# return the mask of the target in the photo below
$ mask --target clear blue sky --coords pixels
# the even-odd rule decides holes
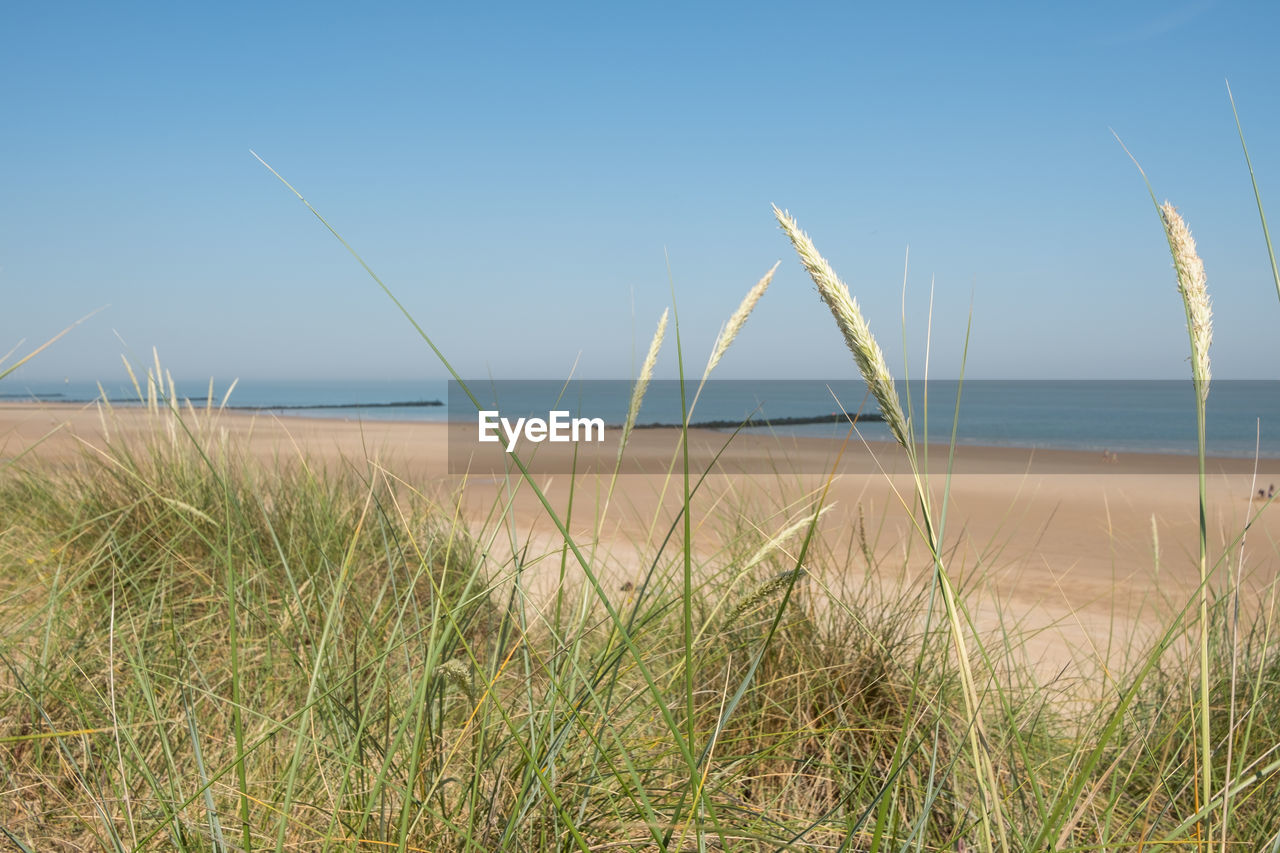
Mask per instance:
[[[721,377],[846,377],[853,369],[834,326],[770,215],[770,202],[791,210],[850,285],[895,366],[902,365],[902,266],[910,245],[906,343],[914,370],[923,358],[930,281],[936,282],[932,354],[934,375],[955,375],[972,297],[971,376],[1179,378],[1187,374],[1187,339],[1166,245],[1140,177],[1109,131],[1113,127],[1146,168],[1158,195],[1179,205],[1202,249],[1215,308],[1214,370],[1218,377],[1279,378],[1280,310],[1225,89],[1231,79],[1264,194],[1280,224],[1280,64],[1276,63],[1277,6],[1267,3],[854,4],[247,4],[9,4],[0,48],[0,283],[0,349],[39,342],[97,306],[108,305],[13,379],[120,379],[122,351],[146,358],[154,345],[176,376],[191,378],[431,378],[444,372],[406,322],[322,226],[248,152],[252,148],[292,181],[367,259],[466,374],[564,376],[579,357],[580,376],[628,377],[671,294],[668,257],[688,362],[700,369],[721,322],[762,273],[781,258],[779,276],[722,366]],[[662,372],[674,373],[674,346],[667,346]]]

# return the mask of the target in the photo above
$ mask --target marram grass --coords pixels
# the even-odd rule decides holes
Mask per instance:
[[[777,269],[779,264],[775,265],[750,289],[738,307],[726,322],[717,337],[703,375],[704,380],[714,370],[741,331],[750,315],[769,286]]]
[[[1166,201],[1160,208],[1176,271],[1178,288],[1183,300],[1191,346],[1193,375],[1201,396],[1207,398],[1211,374],[1209,352],[1212,341],[1212,313],[1207,289],[1205,269],[1190,231],[1185,222],[1173,205]]]
[[[0,508],[10,520],[0,552],[0,826],[28,850],[211,850],[220,832],[228,850],[662,849],[652,823],[673,828],[669,851],[705,837],[708,849],[973,849],[981,846],[983,795],[970,767],[965,689],[946,633],[922,628],[929,595],[846,572],[857,542],[812,545],[801,577],[788,546],[797,522],[755,506],[729,504],[721,526],[704,528],[691,604],[699,639],[692,649],[682,647],[680,556],[662,557],[628,636],[654,670],[658,691],[682,702],[685,658],[693,664],[697,747],[711,747],[698,780],[717,822],[690,823],[687,763],[654,712],[651,689],[633,666],[613,666],[619,654],[590,586],[566,590],[582,611],[563,627],[513,610],[520,565],[481,556],[455,518],[451,495],[428,496],[336,468],[256,462],[197,429],[201,449],[171,439],[163,420],[180,417],[161,406],[156,440],[57,468],[31,463],[0,478]],[[1007,725],[989,727],[987,746],[1000,785],[998,803],[1014,840],[1041,835],[1067,780],[1084,773],[1087,782],[1048,833],[1058,849],[1131,849],[1165,840],[1202,804],[1196,790],[1197,721],[1186,673],[1197,665],[1169,643],[1109,742],[1106,761],[1087,764],[1109,721],[1107,707],[1060,706],[1060,685],[1044,684],[1019,656],[1013,627],[985,641],[991,657],[975,663],[975,677],[1004,685],[988,700],[1018,709]],[[1220,777],[1238,790],[1230,838],[1253,849],[1280,833],[1280,792],[1264,774],[1280,736],[1280,710],[1270,698],[1280,674],[1265,612],[1240,643],[1234,768],[1215,750]],[[1228,701],[1226,613],[1212,609],[1212,702]],[[726,693],[764,652],[732,716],[722,716]],[[794,588],[772,642],[760,647],[786,587]],[[327,635],[319,618],[341,602]]]
[[[1197,771],[1202,802],[1209,803],[1214,795],[1214,781],[1210,660],[1209,611],[1213,595],[1208,558],[1207,506],[1205,460],[1206,456],[1206,408],[1211,377],[1209,351],[1212,339],[1212,315],[1207,288],[1205,270],[1188,227],[1173,205],[1166,201],[1159,210],[1175,267],[1178,289],[1182,297],[1190,346],[1192,376],[1196,397],[1199,501],[1199,674],[1200,694],[1195,713],[1198,719],[1199,763]],[[1199,839],[1207,844],[1215,823],[1207,814],[1198,827]],[[1222,819],[1223,834],[1225,839],[1226,821]]]
[[[664,309],[652,338],[633,389],[619,445],[619,458],[625,449],[626,441],[634,427],[645,393],[653,375],[659,353],[664,340],[670,310]]]
[[[871,332],[858,304],[842,281],[791,216],[774,206],[774,213],[839,327],[865,381],[878,403],[882,415],[899,444],[907,453],[916,487],[916,500],[921,512],[920,528],[934,563],[934,577],[940,590],[956,655],[969,730],[969,750],[978,787],[982,793],[980,846],[989,853],[997,847],[1002,851],[1010,849],[1003,812],[997,801],[998,781],[989,750],[984,716],[967,637],[967,617],[943,558],[939,519],[934,518],[928,497],[929,474],[919,466],[915,442],[882,351]]]
[[[845,285],[790,215],[774,206],[774,214],[816,286],[820,297],[830,310],[859,370],[877,402],[888,426],[899,444],[906,448],[913,445],[911,433],[883,353],[871,332],[858,304]]]

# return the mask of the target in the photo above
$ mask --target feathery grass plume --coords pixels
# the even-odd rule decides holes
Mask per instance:
[[[1204,265],[1198,254],[1190,230],[1172,205],[1167,201],[1159,208],[1175,265],[1179,289],[1185,306],[1192,353],[1192,369],[1198,392],[1202,398],[1207,398],[1210,379],[1209,349],[1212,341],[1212,312],[1207,292]]]
[[[757,283],[746,295],[736,310],[723,327],[716,340],[704,374],[704,378],[709,375],[721,359],[738,334],[756,305],[767,289],[780,262],[777,262]]]
[[[777,551],[792,537],[812,526],[824,515],[837,504],[833,503],[822,506],[815,514],[806,515],[777,533],[759,547],[748,559],[734,566],[735,572],[734,584],[753,568],[763,562],[772,554]],[[761,600],[760,590],[758,589],[743,600],[751,603],[740,603],[738,607],[721,626],[721,630],[725,630],[757,602]],[[781,587],[775,585],[762,595],[770,595]],[[724,602],[716,604],[712,611],[718,611]],[[765,587],[777,580],[765,581]],[[700,630],[699,641],[703,637]],[[707,626],[712,623],[708,619]]]
[[[817,518],[820,518],[836,505],[832,503],[821,507],[816,514],[809,514],[790,525],[769,539],[746,561],[739,567],[738,572],[744,572],[762,562],[773,552],[793,536],[811,526]]]
[[[1154,572],[1157,579],[1159,578],[1160,564],[1160,552],[1159,537],[1157,521],[1154,512],[1151,516],[1151,529],[1152,541],[1153,563]]]
[[[121,357],[136,394],[140,403],[145,400],[135,373],[127,357],[122,354]]]
[[[815,284],[821,297],[832,313],[863,377],[880,407],[881,412],[899,444],[909,450],[911,446],[909,429],[885,358],[858,306],[848,289],[791,216],[774,205],[772,210]]]
[[[458,659],[451,659],[441,664],[436,668],[435,673],[460,690],[471,700],[475,700],[475,692],[472,682],[472,670],[466,663]]]
[[[1200,753],[1200,793],[1204,802],[1209,803],[1213,795],[1213,777],[1211,728],[1209,611],[1210,599],[1207,542],[1207,503],[1205,466],[1206,446],[1206,407],[1210,378],[1209,348],[1212,336],[1211,313],[1203,265],[1188,227],[1172,205],[1166,200],[1159,211],[1175,266],[1179,291],[1183,298],[1190,341],[1192,371],[1197,400],[1199,511],[1199,629],[1200,695],[1197,709]],[[1207,814],[1202,827],[1207,835],[1212,830]]]
[[[168,404],[170,409],[176,413],[179,411],[179,399],[176,393],[176,387],[170,371],[166,368],[165,375],[169,390],[169,395]]]
[[[745,614],[751,611],[762,603],[770,598],[790,584],[801,579],[807,574],[803,567],[779,573],[758,585],[754,590],[739,603],[726,619],[720,631],[727,631]]]
[[[912,435],[883,354],[859,308],[848,289],[791,216],[774,205],[774,213],[817,287],[820,296],[830,309],[861,372],[896,440],[907,451],[916,481],[916,496],[923,513],[924,530],[935,565],[935,575],[939,583],[960,670],[967,716],[972,722],[969,732],[969,743],[979,786],[984,800],[982,814],[984,851],[990,853],[993,818],[1000,851],[1009,849],[994,763],[987,749],[979,697],[964,632],[965,614],[943,560],[937,527],[930,511],[926,487],[927,475],[917,465]]]
[[[664,309],[648,351],[642,365],[640,373],[634,386],[629,408],[619,445],[619,458],[634,426],[642,400],[649,384],[664,337],[670,309]]]
[[[235,378],[230,384],[224,393],[223,398],[219,406],[219,411],[223,410],[227,405],[234,390],[238,383],[238,378]]]

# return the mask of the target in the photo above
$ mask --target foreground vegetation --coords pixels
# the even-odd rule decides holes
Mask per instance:
[[[116,444],[71,466],[9,469],[0,485],[0,507],[9,523],[0,545],[0,829],[15,849],[343,850],[648,849],[976,849],[981,839],[984,796],[967,750],[971,725],[948,628],[929,590],[866,583],[875,544],[833,554],[808,534],[812,505],[769,521],[774,536],[746,519],[723,526],[710,556],[694,555],[693,642],[685,646],[681,548],[656,554],[649,583],[632,588],[566,583],[560,596],[538,601],[524,596],[524,574],[574,568],[570,558],[486,560],[460,523],[452,500],[434,501],[374,471],[256,463],[188,415],[191,431],[159,429],[145,446]],[[1176,624],[1162,644],[1111,685],[1101,706],[1062,702],[1063,684],[1042,684],[1018,653],[1018,636],[989,637],[973,668],[986,723],[983,747],[997,779],[996,804],[1014,849],[1135,848],[1149,842],[1193,843],[1197,796],[1195,651]],[[1280,706],[1271,700],[1280,668],[1266,617],[1233,642],[1221,601],[1212,610],[1212,731],[1217,778],[1239,784],[1267,765],[1280,738]],[[1254,850],[1280,834],[1280,792],[1266,779],[1244,787],[1232,802],[1230,841]],[[686,720],[685,677],[693,678],[693,716]],[[822,580],[844,575],[850,583],[833,590]],[[807,577],[794,572],[801,549]]]

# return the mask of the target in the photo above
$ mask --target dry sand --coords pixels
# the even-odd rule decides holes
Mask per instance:
[[[1147,636],[1194,592],[1197,579],[1197,490],[1193,458],[1129,454],[1110,461],[1095,453],[963,447],[956,456],[945,529],[949,566],[973,590],[969,598],[980,630],[1018,623],[1027,629],[1027,651],[1046,672],[1081,661],[1111,660],[1132,632]],[[800,517],[829,480],[828,511],[820,523],[831,553],[854,555],[851,564],[814,566],[819,582],[836,584],[868,571],[858,533],[861,524],[877,565],[871,571],[918,584],[927,580],[931,561],[910,521],[911,482],[899,449],[833,441],[752,435],[736,437],[722,473],[711,474],[698,492],[691,515],[701,556],[713,556],[735,524],[754,524],[770,535]],[[494,506],[509,502],[512,510],[502,530],[489,522],[486,547],[497,557],[519,547],[533,566],[558,567],[561,538],[531,488],[503,476],[504,454],[473,460],[470,476],[450,474],[446,456],[451,428],[443,424],[279,417],[225,412],[216,424],[252,453],[267,460],[306,456],[333,464],[375,465],[418,487],[456,496],[476,530],[492,518]],[[627,583],[652,559],[680,504],[682,481],[663,476],[679,441],[675,430],[646,430],[633,433],[627,454],[627,472],[609,494],[610,459],[582,457],[577,476],[544,444],[532,462],[533,478],[562,515],[573,490],[572,534],[585,543],[597,532],[615,583]],[[1209,557],[1240,561],[1238,534],[1252,518],[1244,555],[1245,574],[1251,578],[1246,604],[1262,605],[1257,592],[1277,575],[1280,509],[1249,497],[1280,478],[1280,461],[1262,460],[1255,480],[1252,460],[1209,460]],[[102,442],[104,422],[95,406],[0,403],[0,458],[66,460]],[[113,438],[152,430],[156,424],[143,410],[117,408],[108,426]],[[699,431],[690,438],[695,474],[727,436]],[[935,446],[930,453],[934,501],[941,502],[947,451]],[[1158,530],[1159,560],[1153,554],[1153,525]],[[1225,560],[1217,570],[1221,586],[1227,578]]]

